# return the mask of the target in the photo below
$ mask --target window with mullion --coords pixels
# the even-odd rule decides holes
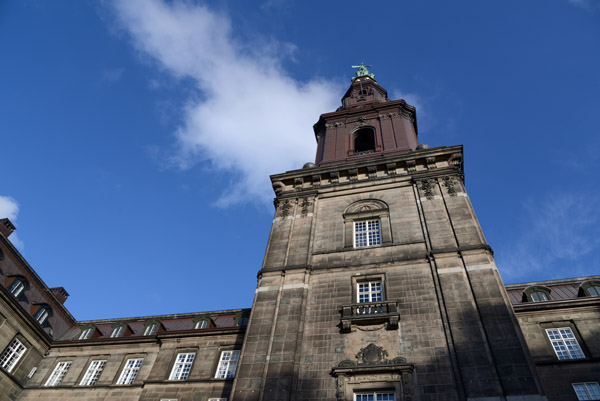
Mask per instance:
[[[587,291],[589,295],[590,296],[600,296],[600,285],[592,285],[587,288]]]
[[[357,299],[359,303],[376,302],[383,300],[382,283],[381,281],[371,281],[365,282],[358,283],[357,288]]]
[[[81,386],[90,386],[95,384],[99,378],[101,374],[106,363],[106,360],[93,360],[87,370],[83,378],[80,383]]]
[[[240,352],[239,350],[234,350],[230,351],[222,351],[220,359],[216,373],[215,378],[225,379],[228,378],[233,378],[235,375],[239,358]]]
[[[598,382],[588,382],[584,383],[571,383],[577,396],[578,400],[600,400],[600,386]]]
[[[586,358],[572,331],[568,326],[563,328],[546,329],[546,332],[550,340],[554,350],[559,360]]]
[[[176,360],[170,375],[169,380],[186,380],[188,377],[191,370],[192,365],[195,358],[195,353],[178,353]]]
[[[144,331],[143,334],[144,336],[148,336],[156,334],[158,330],[158,323],[151,323],[146,326]]]
[[[13,296],[17,297],[22,293],[25,288],[25,284],[24,284],[23,280],[17,278],[12,282],[9,290],[13,295]]]
[[[14,368],[26,351],[27,349],[19,340],[15,338],[8,346],[0,357],[0,367],[4,369],[10,373]]]
[[[381,244],[381,225],[379,219],[374,219],[372,220],[363,220],[354,222],[354,246],[355,248],[372,246]]]
[[[110,335],[111,338],[121,337],[123,334],[125,330],[125,326],[121,325],[121,326],[114,327]]]
[[[362,392],[360,393],[354,393],[354,401],[395,401],[395,394],[391,392]]]
[[[70,360],[65,362],[59,362],[45,384],[45,386],[49,387],[58,386],[62,381],[72,363]]]
[[[139,358],[137,359],[128,359],[119,378],[117,382],[118,385],[127,385],[133,383],[142,365],[143,359]]]

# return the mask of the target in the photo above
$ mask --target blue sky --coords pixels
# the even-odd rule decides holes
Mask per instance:
[[[311,127],[321,113],[335,110],[353,72],[350,66],[365,60],[393,98],[401,97],[417,107],[420,141],[433,146],[464,144],[467,189],[506,283],[600,274],[600,197],[597,174],[600,163],[600,2],[589,0],[363,2],[353,1],[299,2],[276,0],[251,2],[238,0],[196,2],[119,0],[111,1],[43,1],[25,0],[0,3],[0,142],[4,171],[0,193],[0,213],[11,218],[19,230],[10,238],[49,286],[64,286],[71,295],[66,305],[78,320],[250,307],[274,212],[268,175],[293,169],[314,158],[315,143]]]

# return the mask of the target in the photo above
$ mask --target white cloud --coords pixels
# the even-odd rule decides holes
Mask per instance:
[[[600,248],[600,211],[597,207],[599,199],[595,195],[585,194],[564,193],[550,196],[537,202],[530,200],[525,203],[528,216],[519,226],[515,228],[514,239],[509,248],[504,250],[499,255],[501,271],[509,278],[520,280],[525,274],[542,272],[559,276],[567,274],[574,275],[589,274],[589,265],[588,260],[594,256]]]
[[[246,45],[235,39],[229,19],[205,6],[180,1],[166,2],[159,0],[116,0],[113,4],[119,20],[130,35],[136,48],[145,56],[150,56],[162,70],[178,78],[191,78],[198,90],[198,97],[189,99],[183,112],[184,122],[175,133],[179,151],[170,161],[182,167],[189,167],[199,161],[208,161],[215,170],[229,173],[231,178],[229,189],[221,195],[218,204],[225,206],[250,200],[267,201],[273,197],[268,175],[302,167],[305,162],[313,160],[316,148],[312,128],[321,113],[336,110],[343,87],[329,81],[315,79],[308,82],[295,81],[281,66],[284,57],[291,57],[295,46],[264,39]]]
[[[16,200],[9,196],[4,196],[0,195],[0,218],[9,218],[13,224],[17,219],[19,211],[19,206]],[[10,241],[20,250],[24,250],[24,243],[21,241],[16,233],[12,233],[10,237]]]
[[[427,110],[424,103],[423,99],[419,95],[412,93],[405,93],[399,90],[395,89],[391,91],[392,99],[402,99],[406,101],[406,103],[416,108],[417,115],[421,118],[427,115]]]

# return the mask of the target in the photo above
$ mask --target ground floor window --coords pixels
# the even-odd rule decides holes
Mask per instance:
[[[360,392],[354,394],[354,401],[395,401],[395,394],[390,392]]]

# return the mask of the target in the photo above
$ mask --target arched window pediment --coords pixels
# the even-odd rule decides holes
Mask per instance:
[[[367,200],[361,200],[353,203],[349,205],[346,209],[344,213],[344,217],[349,216],[353,217],[357,215],[377,213],[388,213],[389,209],[388,205],[384,202],[380,200],[374,199],[369,199]]]
[[[522,302],[542,302],[551,300],[551,289],[547,287],[541,286],[533,286],[526,288],[523,292],[523,297]]]

